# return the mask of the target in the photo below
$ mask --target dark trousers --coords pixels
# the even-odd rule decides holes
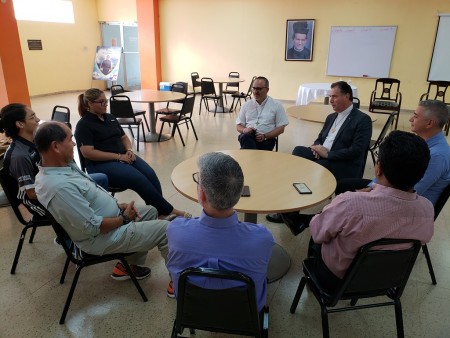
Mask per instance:
[[[308,248],[308,257],[314,259],[314,272],[318,279],[321,285],[326,291],[331,293],[341,286],[342,280],[333,274],[322,260],[321,249],[321,244],[315,243],[311,237]]]
[[[246,133],[241,133],[238,137],[241,147],[241,149],[252,149],[263,150],[272,151],[275,145],[275,139],[270,139],[260,142],[256,142],[256,137],[254,133],[250,134]]]
[[[367,186],[371,181],[372,180],[361,178],[345,178],[347,179],[342,179],[337,181],[337,187],[336,185],[335,195],[336,195],[349,191],[354,191],[358,189],[362,189],[367,187]]]
[[[323,166],[329,170],[331,171],[330,168],[329,161],[326,159],[316,159],[312,151],[309,147],[301,146],[296,146],[292,152],[292,155],[298,156],[315,162]]]

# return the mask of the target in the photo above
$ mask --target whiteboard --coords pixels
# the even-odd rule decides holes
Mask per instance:
[[[450,14],[441,14],[439,20],[431,62],[428,77],[428,81],[450,81]]]
[[[389,77],[389,73],[394,45],[397,26],[332,26],[330,34],[330,39],[327,68],[327,75],[332,76],[366,77],[373,78]]]

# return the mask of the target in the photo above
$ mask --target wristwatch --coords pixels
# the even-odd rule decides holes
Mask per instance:
[[[133,221],[127,216],[123,214],[122,215],[123,220],[122,225],[125,225]]]

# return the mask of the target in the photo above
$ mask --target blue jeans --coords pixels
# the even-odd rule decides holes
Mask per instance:
[[[108,190],[109,185],[108,176],[102,173],[94,173],[89,175],[97,184],[103,188],[103,189]]]
[[[116,161],[100,162],[92,162],[87,165],[87,170],[89,174],[94,173],[103,173],[108,176],[109,186],[119,188],[130,189],[138,193],[147,205],[151,205],[155,207],[160,215],[168,215],[172,212],[173,207],[162,195],[162,190],[160,182],[154,170],[143,160],[140,157],[136,156],[136,161],[131,164]]]

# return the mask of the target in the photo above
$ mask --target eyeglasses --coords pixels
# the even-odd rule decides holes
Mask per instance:
[[[24,119],[27,120],[33,120],[37,119],[37,117],[35,113],[32,114],[32,115]]]
[[[255,91],[260,91],[266,88],[269,88],[267,87],[252,87],[252,90]]]
[[[98,103],[102,105],[106,105],[104,106],[108,105],[108,100],[104,99],[106,100],[92,101],[94,103]]]
[[[196,172],[192,174],[193,181],[197,184],[199,184],[199,172]]]

